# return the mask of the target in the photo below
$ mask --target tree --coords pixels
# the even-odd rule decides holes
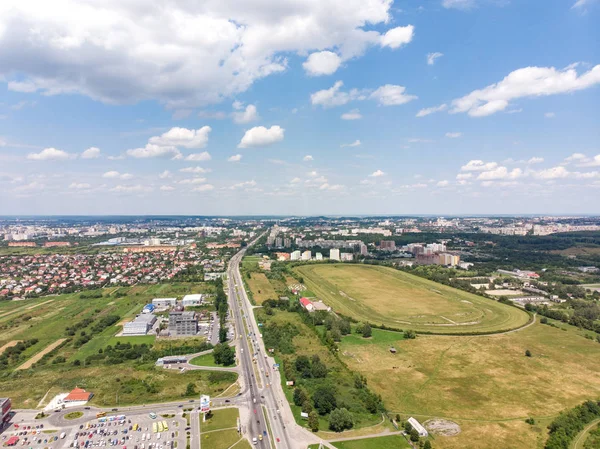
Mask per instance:
[[[340,432],[347,429],[351,429],[353,426],[353,421],[352,414],[348,410],[344,408],[338,409],[337,408],[331,412],[329,419],[329,429],[336,432]]]
[[[213,352],[213,357],[216,364],[220,365],[229,366],[235,364],[235,350],[225,343],[219,343],[214,347]]]
[[[525,353],[526,356],[528,357],[532,357],[532,354],[530,350],[526,350]]]
[[[304,376],[304,373],[311,373],[310,372],[310,361],[307,355],[301,355],[297,357],[295,361],[295,365],[296,371],[302,375],[302,377],[310,377],[310,374],[309,375],[309,376]]]
[[[342,335],[347,335],[351,333],[351,326],[349,321],[344,319],[342,319],[339,323],[338,328],[339,326],[339,330]]]
[[[315,408],[319,414],[324,415],[332,411],[337,405],[337,401],[335,395],[335,389],[331,386],[324,385],[317,388],[313,394],[313,403]]]
[[[315,354],[312,359],[311,373],[313,378],[325,378],[327,375],[327,369],[326,365],[322,362],[320,360],[319,356]]]
[[[425,443],[423,447],[423,449],[432,449],[432,446],[430,441],[428,440],[426,441],[425,442]]]
[[[367,380],[365,376],[359,374],[355,374],[354,377],[354,385],[356,389],[360,389],[364,388],[367,384]]]
[[[417,430],[413,428],[412,428],[410,432],[410,440],[414,442],[418,442],[419,440],[419,434]]]
[[[185,394],[187,396],[192,396],[196,394],[195,385],[192,383],[188,383]]]
[[[315,410],[314,409],[312,404],[310,400],[308,398],[303,402],[302,407],[302,412],[305,413],[310,413]]]
[[[228,328],[223,326],[221,326],[219,330],[219,342],[221,343],[225,343],[227,340]]]
[[[372,333],[372,331],[371,326],[367,323],[363,326],[362,335],[364,338],[368,338],[371,337]]]
[[[300,406],[308,399],[308,395],[305,389],[300,387],[296,388],[295,388],[293,396],[294,404],[298,406]]]
[[[404,338],[407,339],[415,339],[416,337],[416,332],[413,330],[408,330],[404,332]]]
[[[309,414],[308,419],[308,425],[311,430],[311,431],[316,432],[319,430],[319,422],[318,415],[315,411],[311,411]]]

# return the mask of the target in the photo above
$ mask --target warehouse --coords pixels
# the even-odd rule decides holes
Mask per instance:
[[[425,437],[429,436],[427,431],[415,418],[411,417],[408,420],[408,422],[414,430],[416,430],[421,437]]]
[[[123,336],[139,336],[146,335],[152,327],[156,321],[156,315],[149,313],[144,313],[137,316],[132,322],[126,323],[123,327]]]
[[[166,308],[175,307],[176,303],[176,298],[156,298],[152,300],[152,304],[157,307],[162,308]]]
[[[188,294],[190,295],[185,295],[182,300],[182,304],[184,307],[197,306],[203,305],[202,304],[204,295],[200,294]]]

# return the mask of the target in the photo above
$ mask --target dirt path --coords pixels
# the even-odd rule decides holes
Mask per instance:
[[[600,423],[600,419],[598,419],[593,421],[584,428],[577,436],[570,446],[570,449],[583,449],[586,440],[590,430],[598,424]]]
[[[46,304],[52,302],[52,300],[50,300],[37,304],[27,307],[26,310],[29,310]]]
[[[36,354],[27,361],[18,367],[17,370],[22,370],[30,368],[33,364],[40,360],[43,356],[53,350],[66,340],[66,338],[61,338],[48,346],[44,349]]]
[[[23,340],[13,340],[0,347],[0,355],[8,348],[15,346],[20,342]]]

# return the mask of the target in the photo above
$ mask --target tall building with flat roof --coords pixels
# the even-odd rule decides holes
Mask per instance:
[[[329,257],[331,260],[335,260],[339,261],[340,259],[340,253],[339,249],[335,248],[330,250],[330,254]]]
[[[169,333],[174,336],[196,336],[198,329],[198,316],[196,312],[190,311],[175,311],[169,313]]]
[[[308,261],[312,259],[312,254],[310,250],[307,250],[302,253],[302,257],[301,257],[303,261]]]

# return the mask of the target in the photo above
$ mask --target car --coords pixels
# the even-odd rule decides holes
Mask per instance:
[[[229,403],[230,401],[231,400],[227,399],[226,398],[225,403]]]
[[[118,408],[113,408],[112,411],[115,412],[113,411],[118,411]]]

